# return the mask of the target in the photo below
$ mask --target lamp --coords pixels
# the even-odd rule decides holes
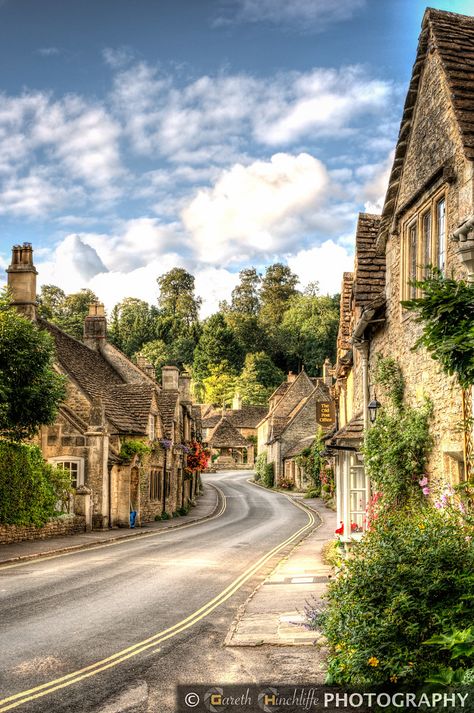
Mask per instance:
[[[374,394],[374,399],[369,403],[368,408],[370,421],[371,423],[375,423],[378,409],[382,407],[379,401],[377,400],[375,395]]]

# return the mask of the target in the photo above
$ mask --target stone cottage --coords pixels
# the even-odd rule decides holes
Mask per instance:
[[[334,450],[341,449],[336,458],[336,470],[341,488],[338,505],[339,517],[346,524],[345,537],[350,538],[346,527],[362,526],[364,504],[370,494],[361,459],[357,452],[363,429],[369,427],[367,407],[375,392],[374,375],[378,355],[395,357],[402,370],[406,385],[405,399],[415,407],[427,395],[433,403],[432,431],[434,442],[428,465],[430,478],[456,484],[465,479],[472,455],[472,434],[463,434],[460,423],[472,413],[472,393],[463,393],[455,379],[447,377],[424,350],[412,351],[421,328],[412,314],[403,309],[400,301],[418,296],[411,280],[423,278],[428,264],[457,279],[472,278],[474,235],[474,71],[469,51],[474,44],[474,18],[428,8],[424,15],[416,58],[404,108],[394,160],[381,218],[373,217],[370,239],[373,269],[371,302],[356,304],[363,276],[357,245],[355,271],[352,287],[352,309],[348,309],[349,276],[345,276],[341,306],[341,325],[351,324],[350,346],[347,331],[340,334],[336,369],[340,428],[329,444]],[[386,267],[385,284],[381,286],[384,259]]]
[[[107,326],[103,304],[92,304],[84,325],[84,338],[82,342],[70,336],[53,324],[39,317],[36,311],[36,275],[31,244],[13,247],[12,262],[7,271],[13,304],[52,336],[56,350],[55,369],[67,377],[67,395],[54,425],[42,427],[38,440],[44,456],[48,461],[62,466],[69,471],[76,494],[75,503],[81,509],[90,501],[85,513],[94,528],[130,525],[130,512],[135,512],[137,524],[151,520],[165,512],[172,513],[185,505],[196,496],[198,474],[186,472],[187,443],[198,436],[190,394],[190,376],[179,374],[177,367],[163,367],[161,385],[156,382],[153,369],[145,363],[134,364],[107,340]]]
[[[265,453],[268,463],[273,463],[275,483],[277,486],[283,478],[288,479],[300,488],[306,486],[299,468],[297,458],[304,450],[312,445],[319,428],[326,430],[330,429],[334,422],[334,406],[329,387],[332,380],[330,373],[330,366],[326,361],[324,378],[311,377],[303,370],[297,375],[292,373],[288,374],[287,381],[280,385],[270,397],[268,412],[258,425],[258,455]]]

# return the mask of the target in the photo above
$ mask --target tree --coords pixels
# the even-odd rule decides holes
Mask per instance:
[[[248,404],[266,404],[270,395],[274,390],[285,378],[283,372],[275,366],[270,357],[262,351],[257,353],[250,353],[246,355],[244,366],[236,384],[236,388],[242,398],[243,403]]]
[[[226,362],[232,374],[237,375],[243,365],[243,352],[232,331],[227,325],[223,313],[217,313],[207,319],[204,324],[201,336],[194,353],[194,362],[193,369],[196,380],[201,381],[211,374],[211,367]]]
[[[314,376],[318,375],[326,357],[334,361],[339,318],[339,296],[318,296],[316,286],[312,283],[303,294],[294,295],[290,300],[281,323],[281,339],[288,358],[288,367],[299,370],[303,365],[310,375]]]
[[[54,350],[53,341],[49,334],[21,315],[10,306],[8,295],[4,292],[0,299],[0,434],[14,440],[33,436],[41,425],[54,423],[59,405],[65,396],[65,379],[53,369]]]
[[[256,268],[252,268],[244,269],[239,272],[240,283],[232,291],[230,308],[232,312],[236,312],[245,315],[256,316],[260,308],[260,301],[259,290],[261,282],[261,275],[257,273]]]
[[[161,314],[171,317],[176,322],[190,326],[197,323],[199,319],[199,310],[202,303],[201,297],[195,297],[195,278],[184,269],[175,267],[157,279],[160,290],[160,295],[158,300],[158,304]]]
[[[45,319],[51,321],[62,316],[62,312],[67,294],[60,288],[54,285],[43,285],[37,298],[38,304],[38,314]]]
[[[226,362],[222,362],[218,364],[214,364],[209,367],[209,375],[203,380],[204,394],[206,403],[210,403],[216,406],[222,406],[229,407],[232,403],[236,388],[237,379],[236,375],[232,372],[231,366]]]
[[[78,292],[66,295],[62,289],[54,285],[46,285],[41,288],[40,296],[38,296],[40,316],[57,325],[67,333],[78,339],[82,339],[84,321],[89,312],[89,307],[91,303],[98,302],[98,298],[92,290],[88,289],[83,289]]]
[[[280,263],[276,263],[268,267],[262,280],[260,293],[261,303],[261,320],[262,324],[276,325],[281,323],[285,311],[288,305],[290,298],[297,294],[296,286],[298,282],[298,276],[293,273],[289,267]]]
[[[125,299],[114,307],[112,313],[112,322],[109,331],[110,340],[129,357],[141,350],[144,344],[154,339],[155,335],[156,309],[143,300],[129,297]]]

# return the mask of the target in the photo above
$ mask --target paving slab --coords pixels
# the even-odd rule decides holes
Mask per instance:
[[[277,567],[253,593],[240,609],[229,631],[225,642],[226,646],[305,646],[324,645],[324,638],[321,633],[306,628],[305,610],[308,604],[315,605],[322,600],[332,573],[332,568],[324,563],[322,552],[324,544],[329,540],[334,539],[334,531],[336,524],[335,515],[331,510],[327,509],[322,501],[315,499],[304,502],[317,513],[320,523]]]

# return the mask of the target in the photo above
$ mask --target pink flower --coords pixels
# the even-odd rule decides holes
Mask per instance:
[[[434,504],[435,508],[440,509],[442,509],[443,506],[441,502],[437,502]]]
[[[429,487],[423,487],[422,491],[425,496],[429,495],[430,491]]]
[[[428,484],[428,479],[425,475],[423,478],[419,480],[419,484],[422,488]]]

